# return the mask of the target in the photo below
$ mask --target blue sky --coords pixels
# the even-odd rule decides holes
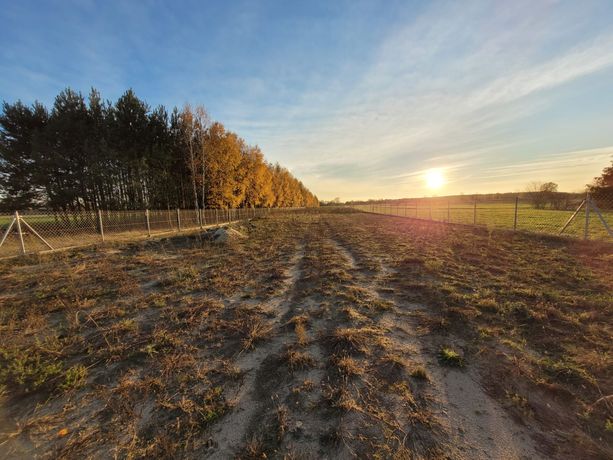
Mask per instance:
[[[563,191],[577,191],[610,163],[613,148],[613,1],[451,1],[447,2],[291,1],[184,2],[138,1],[52,1],[38,2],[1,0],[0,13],[0,100],[52,103],[54,96],[66,86],[86,92],[94,85],[106,98],[115,99],[129,86],[152,105],[204,104],[212,116],[264,151],[268,159],[285,165],[321,198],[353,199],[522,190],[530,181],[555,181]],[[423,174],[433,167],[443,171],[448,183],[436,192],[425,188]]]

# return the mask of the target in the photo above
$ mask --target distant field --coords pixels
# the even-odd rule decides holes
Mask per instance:
[[[365,211],[417,218],[465,224],[475,224],[475,211],[473,205],[452,204],[449,209],[446,205],[429,207],[430,206],[414,206],[358,205],[354,207]],[[574,210],[537,209],[526,203],[518,205],[517,230],[554,234],[559,234],[566,222],[573,215]],[[515,203],[477,203],[476,224],[494,228],[500,228],[513,229],[515,218]],[[591,212],[588,233],[590,239],[611,239],[596,213]],[[562,234],[567,236],[584,237],[585,213],[582,209]],[[613,211],[601,211],[601,213],[609,228],[613,229]]]
[[[110,245],[48,255],[24,257],[0,266],[0,447],[7,458],[334,458],[561,458],[604,459],[613,457],[613,413],[610,396],[613,392],[613,245],[609,244],[459,226],[355,212],[322,209],[255,219],[235,228],[244,235],[217,246],[196,235]]]

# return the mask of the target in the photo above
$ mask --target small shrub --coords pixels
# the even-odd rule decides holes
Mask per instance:
[[[527,398],[517,393],[509,391],[506,391],[506,396],[508,400],[522,412],[526,417],[532,414],[532,411],[529,402]]]
[[[430,258],[425,261],[424,265],[426,269],[432,272],[436,272],[440,271],[443,267],[443,262],[444,261],[437,259]]]
[[[459,353],[452,349],[448,347],[442,347],[439,353],[439,359],[441,363],[448,366],[461,367],[464,365],[463,359]]]
[[[294,330],[297,338],[297,343],[301,346],[305,346],[309,341],[306,326],[308,319],[305,315],[302,315],[293,317],[290,321],[294,326]]]
[[[347,354],[356,353],[361,353],[368,354],[372,348],[376,346],[380,347],[384,347],[386,343],[385,339],[382,334],[381,330],[373,327],[363,327],[361,328],[337,328],[327,339],[334,351]]]
[[[352,358],[348,356],[344,355],[335,360],[335,364],[341,373],[348,376],[357,375],[362,375],[364,372],[363,366],[362,366]]]
[[[80,364],[71,367],[66,371],[64,380],[59,386],[62,391],[66,391],[79,388],[85,385],[87,378],[88,371],[86,367]]]
[[[0,385],[7,387],[12,385],[17,387],[22,391],[27,393],[36,390],[40,388],[53,378],[60,374],[62,368],[62,364],[54,359],[43,356],[39,353],[31,350],[22,350],[0,349]]]
[[[166,298],[161,296],[157,296],[153,298],[152,303],[154,307],[161,308],[166,307]]]
[[[495,298],[491,297],[486,297],[488,298],[480,298],[476,303],[477,306],[483,310],[494,312],[498,312],[501,309],[498,303]]]
[[[254,348],[255,344],[261,341],[268,339],[272,330],[271,325],[259,320],[249,324],[245,336],[242,340],[243,350],[248,350]]]
[[[380,299],[376,299],[371,302],[370,307],[375,310],[382,311],[387,311],[392,309],[393,307],[393,303],[389,301]]]
[[[283,357],[286,362],[288,367],[292,372],[299,369],[305,369],[311,367],[315,365],[315,361],[308,353],[296,350],[288,349]]]
[[[136,321],[133,319],[123,319],[115,324],[113,327],[114,330],[122,332],[127,332],[136,331],[138,326],[137,325]]]
[[[429,376],[426,370],[423,366],[418,366],[412,370],[410,374],[412,377],[417,379],[429,381]]]

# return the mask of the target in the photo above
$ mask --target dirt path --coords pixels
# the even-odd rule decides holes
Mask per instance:
[[[385,258],[362,264],[361,250],[343,238],[324,220],[319,220],[307,236],[305,244],[297,248],[288,265],[282,291],[259,306],[271,315],[269,339],[250,350],[242,351],[234,361],[243,378],[229,399],[232,410],[211,429],[210,447],[203,453],[210,458],[265,454],[274,458],[308,451],[312,458],[351,458],[360,455],[360,445],[392,456],[424,458],[434,455],[474,459],[497,458],[514,459],[539,458],[525,428],[517,425],[481,387],[478,372],[469,367],[463,370],[442,367],[437,358],[441,337],[421,332],[419,316],[427,313],[427,307],[407,301],[394,287],[394,279],[399,275]],[[330,339],[363,330],[372,337],[350,339],[364,341],[362,351],[330,346]],[[413,369],[424,369],[427,381],[409,377]],[[380,450],[382,441],[388,450]]]
[[[300,276],[300,265],[304,256],[304,247],[300,246],[292,258],[290,266],[285,275],[284,285],[281,292],[262,306],[263,310],[269,312],[274,315],[269,325],[272,339],[253,350],[243,350],[236,359],[235,365],[243,376],[241,384],[236,393],[229,402],[232,407],[231,413],[224,418],[224,423],[216,427],[212,434],[210,458],[228,458],[235,455],[237,446],[243,444],[248,433],[248,429],[254,423],[254,417],[260,409],[262,401],[258,399],[256,382],[263,364],[267,357],[279,352],[287,339],[287,334],[278,332],[282,325],[282,321],[291,307],[296,284]]]
[[[353,255],[356,251],[345,241],[333,240],[334,244],[345,257],[348,265],[362,275],[362,283],[373,298],[383,298],[393,304],[393,309],[379,318],[379,324],[387,329],[397,349],[411,352],[412,359],[428,370],[431,385],[426,392],[425,398],[430,402],[438,424],[443,430],[450,443],[444,448],[458,458],[483,459],[497,458],[514,459],[536,459],[543,458],[538,452],[527,428],[514,421],[506,412],[502,406],[485,392],[480,381],[479,373],[474,368],[462,369],[442,367],[437,356],[440,345],[447,339],[420,332],[419,316],[427,312],[427,306],[408,302],[389,288],[391,279],[398,274],[382,260],[376,273],[363,268]]]

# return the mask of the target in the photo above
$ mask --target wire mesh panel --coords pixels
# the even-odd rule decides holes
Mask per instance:
[[[529,205],[524,204],[518,207],[518,212],[517,229],[537,232],[555,234],[560,233],[561,229],[574,212],[563,210],[554,210],[536,209]],[[578,230],[580,227],[576,219],[567,229],[565,234],[569,235],[580,236]]]
[[[100,211],[100,217],[105,238],[112,239],[133,238],[138,236],[142,236],[146,234],[146,216],[144,211]]]
[[[592,195],[574,194],[551,195],[548,202],[528,196],[504,197],[492,199],[484,199],[479,196],[413,199],[407,200],[400,204],[383,203],[354,205],[353,208],[360,211],[404,217],[462,224],[471,224],[496,228],[526,231],[592,239],[601,239],[610,240],[613,236],[613,188],[602,188]]]
[[[37,211],[24,211],[19,213],[21,221],[21,228],[23,233],[24,243],[27,252],[36,252],[52,248],[57,249],[94,243],[101,240],[99,223],[95,212],[91,211],[65,212],[41,213]]]
[[[150,230],[152,234],[156,233],[176,231],[178,230],[178,224],[176,216],[176,210],[166,209],[168,210],[149,210],[149,222]]]
[[[494,228],[503,228],[510,229],[514,228],[515,212],[515,200],[511,202],[479,202],[477,201],[473,208],[473,218],[476,224]]]
[[[178,211],[180,218],[181,229],[192,229],[200,227],[200,221],[199,210],[187,209],[183,209]]]
[[[450,205],[450,223],[473,224],[475,219],[475,214],[474,205],[460,204],[456,204],[454,205]]]
[[[613,187],[595,189],[590,196],[590,211],[587,217],[587,234],[589,238],[600,239],[604,239],[608,237],[613,238]]]
[[[219,213],[217,209],[206,209],[202,211],[202,213],[205,226],[206,225],[217,225],[219,222]]]
[[[266,209],[215,209],[195,210],[187,209],[100,211],[56,212],[28,211],[0,214],[0,257],[14,256],[24,253],[33,253],[46,250],[80,246],[106,241],[143,238],[168,232],[193,231],[205,226],[220,225],[233,221],[243,220],[258,216],[270,215],[270,210]]]

